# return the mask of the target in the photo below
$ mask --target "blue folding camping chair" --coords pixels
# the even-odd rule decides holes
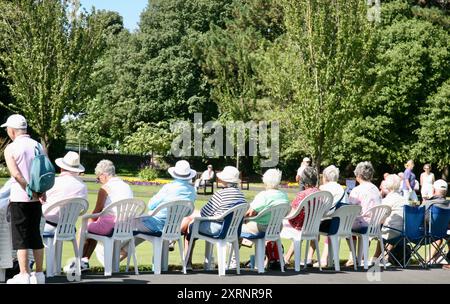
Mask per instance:
[[[396,246],[403,245],[403,260],[399,260],[394,254],[386,250],[393,261],[403,268],[407,267],[413,257],[419,262],[421,266],[425,268],[427,266],[426,257],[426,249],[425,252],[425,259],[420,255],[419,251],[421,247],[426,245],[425,213],[426,211],[425,206],[418,206],[420,207],[405,205],[403,211],[403,231],[391,227],[385,226],[385,227],[399,232],[401,234],[397,237],[389,240],[384,240],[386,247],[388,244]],[[411,255],[407,258],[407,246],[411,248]]]
[[[426,243],[429,244],[429,250],[430,262],[434,259],[431,256],[431,249],[432,245],[436,250],[436,254],[440,255],[446,259],[447,263],[450,263],[450,261],[447,257],[443,250],[447,245],[449,241],[450,236],[448,233],[448,229],[450,221],[450,208],[441,207],[437,205],[432,205],[429,209],[429,225],[426,234]],[[443,241],[439,246],[436,242],[443,239]]]

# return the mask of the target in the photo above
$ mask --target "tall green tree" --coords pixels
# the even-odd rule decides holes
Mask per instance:
[[[282,0],[286,33],[266,54],[260,68],[260,76],[266,88],[267,96],[273,100],[274,114],[280,118],[286,139],[284,148],[285,152],[294,155],[299,150],[311,156],[318,170],[322,163],[334,159],[334,146],[340,144],[343,128],[355,113],[361,98],[371,86],[366,80],[367,69],[373,64],[373,50],[374,44],[371,37],[376,26],[367,20],[366,3],[358,0],[308,0],[302,1]]]
[[[54,141],[63,136],[62,120],[65,115],[79,112],[92,90],[91,83],[91,77],[93,66],[103,48],[103,26],[93,18],[93,14],[79,10],[79,3],[75,0],[57,0],[41,1],[25,0],[9,1],[1,0],[0,5],[0,21],[1,47],[0,60],[4,63],[9,87],[14,98],[12,103],[1,103],[13,111],[21,113],[27,118],[32,129],[38,134],[45,149],[49,149]]]

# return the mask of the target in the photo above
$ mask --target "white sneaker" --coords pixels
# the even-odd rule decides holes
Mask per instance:
[[[66,273],[75,273],[76,262],[74,257],[63,269],[63,271]],[[81,272],[83,272],[89,270],[90,266],[89,267],[88,259],[82,257],[80,266],[81,268]]]
[[[8,280],[7,280],[6,284],[30,284],[30,275],[28,274],[21,274],[19,273],[12,278]]]
[[[30,284],[45,284],[45,276],[43,272],[37,272],[39,273],[33,272],[32,271],[30,278]]]

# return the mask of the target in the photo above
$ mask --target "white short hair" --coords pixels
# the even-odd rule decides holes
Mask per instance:
[[[278,188],[278,187],[281,182],[282,173],[280,170],[276,169],[269,169],[264,173],[263,178],[263,183],[268,187],[274,189]]]
[[[105,174],[109,176],[116,176],[115,167],[112,161],[108,160],[101,160],[97,165],[95,169],[95,175],[98,176],[102,174]]]
[[[323,170],[323,175],[325,179],[329,182],[337,182],[339,178],[339,168],[333,165],[330,165]]]
[[[365,181],[371,181],[372,178],[374,173],[374,169],[371,163],[372,162],[366,161],[364,162],[362,162],[358,163],[354,172],[355,176],[360,178]]]
[[[397,175],[395,174],[391,174],[387,176],[385,181],[384,183],[384,187],[389,191],[397,191],[400,187],[401,182],[401,178]]]

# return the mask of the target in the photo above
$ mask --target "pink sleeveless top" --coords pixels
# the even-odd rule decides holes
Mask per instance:
[[[28,183],[30,179],[30,173],[32,161],[35,156],[35,147],[38,146],[38,142],[32,139],[26,134],[17,137],[10,145],[11,152],[21,173]],[[12,202],[29,202],[31,201],[26,193],[15,179],[11,179],[13,180],[11,185],[10,200]]]

